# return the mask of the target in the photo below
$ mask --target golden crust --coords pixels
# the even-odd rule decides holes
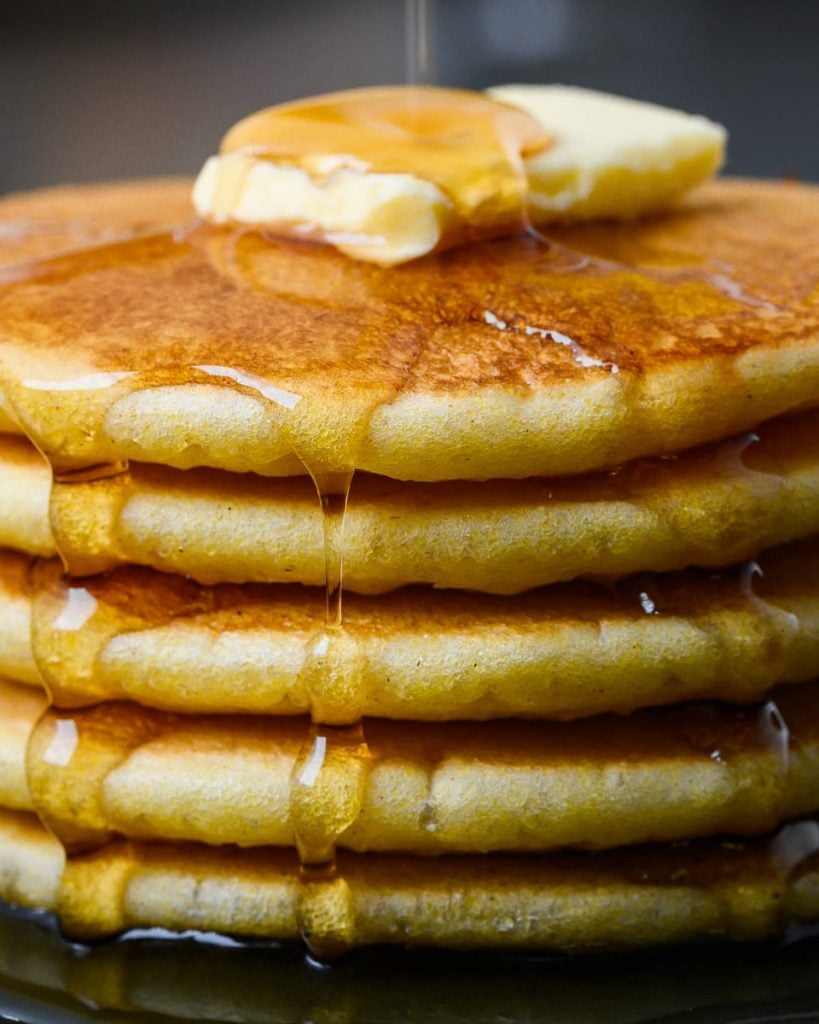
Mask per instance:
[[[186,468],[195,464],[272,474],[297,472],[293,449],[315,466],[349,466],[409,480],[474,479],[574,473],[715,440],[791,409],[819,401],[819,268],[815,240],[819,226],[819,192],[806,186],[720,181],[701,188],[672,212],[634,223],[560,228],[557,247],[545,248],[526,238],[466,247],[389,271],[355,263],[327,248],[212,230],[190,234],[185,242],[161,234],[58,259],[18,274],[0,291],[0,375],[7,400],[36,442],[67,466],[134,458]],[[91,374],[125,374],[106,388],[52,392],[22,384]],[[260,380],[301,398],[290,411],[259,393]],[[243,384],[213,373],[215,366],[252,376]],[[93,207],[93,190],[77,205]]]
[[[534,851],[570,846],[603,848],[650,841],[673,841],[714,834],[758,835],[791,818],[819,811],[819,685],[811,683],[774,692],[771,701],[746,709],[704,704],[639,711],[627,717],[605,716],[567,723],[505,721],[437,724],[367,720],[363,741],[354,746],[335,743],[330,731],[321,771],[309,786],[300,784],[311,750],[306,719],[171,716],[132,705],[111,703],[81,711],[47,713],[37,724],[27,750],[27,774],[33,808],[71,848],[102,842],[116,834],[146,839],[193,840],[213,845],[290,846],[310,835],[355,851],[403,851],[421,855],[498,851]],[[7,701],[11,718],[18,704],[14,687]],[[0,693],[5,708],[8,683]]]
[[[433,721],[519,717],[572,718],[706,697],[742,703],[755,700],[774,684],[806,681],[819,673],[819,543],[815,540],[772,549],[757,559],[762,574],[751,579],[748,569],[632,578],[615,586],[576,582],[506,598],[412,588],[373,600],[350,594],[345,597],[346,647],[337,650],[336,677],[348,714]],[[337,687],[318,688],[307,657],[316,634],[323,626],[323,593],[298,586],[228,585],[208,588],[176,576],[130,566],[81,583],[92,611],[69,630],[57,627],[76,587],[55,560],[37,567],[29,584],[29,559],[10,551],[0,552],[0,673],[22,682],[37,682],[41,671],[58,706],[73,707],[105,700],[130,700],[182,713],[302,714],[323,695],[326,711]]]
[[[0,898],[57,910],[73,935],[94,939],[133,927],[214,930],[248,938],[293,939],[307,931],[318,948],[390,943],[468,948],[495,947],[573,951],[631,948],[717,938],[758,941],[783,935],[789,925],[819,915],[819,887],[815,862],[805,851],[816,850],[817,824],[808,820],[788,827],[772,840],[724,844],[712,841],[674,847],[643,847],[594,855],[578,853],[526,856],[449,857],[432,861],[419,858],[341,854],[337,881],[301,890],[294,856],[283,851],[250,851],[182,845],[113,843],[101,851],[74,859],[64,872],[60,847],[29,817],[0,812]]]

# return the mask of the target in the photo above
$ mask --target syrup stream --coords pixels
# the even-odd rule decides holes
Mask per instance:
[[[434,15],[434,0],[405,0],[406,81],[408,85],[429,85],[434,83],[434,63],[432,22]]]

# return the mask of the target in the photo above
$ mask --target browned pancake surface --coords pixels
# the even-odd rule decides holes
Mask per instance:
[[[68,463],[127,456],[184,466],[198,463],[269,472],[293,450],[321,468],[351,466],[418,480],[576,471],[717,438],[775,413],[819,400],[819,253],[819,192],[802,186],[721,181],[702,188],[675,211],[639,222],[564,228],[550,245],[525,236],[464,247],[390,270],[354,262],[325,246],[276,241],[253,232],[209,228],[141,235],[5,272],[0,294],[0,370],[7,396],[28,429],[45,448]],[[225,389],[251,399],[255,409],[235,409],[232,424],[218,413]],[[145,434],[161,406],[174,442]],[[125,373],[104,388],[100,380],[67,389],[66,378]],[[287,393],[283,400],[260,393],[272,386]],[[157,393],[135,404],[126,397],[147,391]],[[168,406],[167,385],[177,388]]]

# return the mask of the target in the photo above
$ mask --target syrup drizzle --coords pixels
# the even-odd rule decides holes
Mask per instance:
[[[291,809],[302,884],[299,914],[303,939],[312,957],[318,961],[332,958],[347,950],[353,931],[348,884],[337,876],[336,842],[359,816],[366,784],[370,756],[359,705],[339,670],[347,660],[336,652],[353,642],[344,626],[343,603],[344,527],[353,471],[335,474],[313,469],[310,474],[314,482],[322,513],[325,576],[324,627],[311,640],[302,674],[307,684],[310,720],[309,736],[294,766],[291,782]]]
[[[485,323],[501,331],[510,331],[514,333],[521,333],[529,337],[538,337],[566,348],[571,352],[573,360],[580,366],[586,368],[594,367],[606,369],[613,374],[619,373],[619,367],[614,363],[597,359],[589,355],[580,343],[560,331],[529,325],[518,326],[501,319],[490,310],[485,310],[482,315]]]

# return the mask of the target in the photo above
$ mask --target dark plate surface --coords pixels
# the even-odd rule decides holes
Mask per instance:
[[[244,1024],[407,1024],[434,1022],[445,1024],[515,1024],[519,1022],[553,1024],[754,1024],[819,1022],[819,936],[816,932],[780,946],[720,946],[635,955],[562,959],[478,954],[373,950],[356,952],[330,969],[312,966],[297,948],[261,945],[237,947],[224,940],[205,941],[151,937],[109,943],[91,949],[70,945],[59,937],[49,917],[16,913],[0,905],[0,1019],[34,1024],[75,1024],[86,1021],[138,1024],[178,1021],[237,1022]]]

